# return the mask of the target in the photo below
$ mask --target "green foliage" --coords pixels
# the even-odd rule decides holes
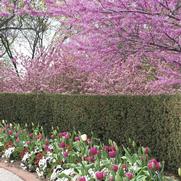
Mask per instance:
[[[52,126],[54,127],[59,126],[60,130],[68,131],[73,129],[90,134],[93,132],[100,138],[105,141],[109,139],[115,140],[119,144],[123,144],[126,146],[130,138],[137,140],[139,144],[150,147],[155,156],[161,160],[165,160],[167,169],[176,171],[180,167],[181,159],[181,96],[177,95],[165,96],[167,95],[153,96],[91,96],[71,95],[49,94],[0,94],[0,119],[5,119],[10,122],[13,121],[22,124],[28,123],[31,128],[31,122],[41,125],[45,128],[45,132],[49,132]]]

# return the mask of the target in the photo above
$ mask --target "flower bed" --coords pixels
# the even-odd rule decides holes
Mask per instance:
[[[147,146],[146,148],[137,146],[134,141],[130,141],[130,145],[129,148],[124,146],[118,147],[115,142],[109,140],[107,145],[101,143],[99,139],[93,137],[89,137],[85,134],[81,134],[80,132],[60,132],[57,127],[56,129],[52,128],[51,134],[47,136],[44,133],[42,128],[37,127],[30,132],[26,129],[17,124],[7,124],[3,121],[1,125],[0,140],[0,149],[2,157],[3,158],[10,162],[21,161],[21,166],[22,168],[32,172],[37,172],[38,176],[53,181],[92,181],[97,180],[114,181],[125,181],[129,180],[140,181],[158,181],[165,180],[163,173],[163,163],[158,162],[158,161],[150,156],[150,150]]]

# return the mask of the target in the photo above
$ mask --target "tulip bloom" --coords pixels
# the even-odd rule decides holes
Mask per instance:
[[[113,165],[112,168],[113,171],[116,172],[118,171],[119,167],[118,165]]]
[[[64,158],[67,158],[68,156],[68,152],[64,152],[63,154]]]
[[[147,169],[154,170],[160,170],[161,166],[160,162],[159,162],[155,159],[153,159],[149,161],[147,167],[149,168]]]
[[[20,141],[19,137],[17,137],[16,140],[17,143],[21,142]]]
[[[149,152],[149,147],[145,147],[144,152],[146,154],[150,153]]]
[[[80,138],[78,136],[73,139],[76,141],[80,141]]]
[[[96,147],[91,147],[89,151],[90,154],[93,155],[97,155],[98,153],[98,151]]]
[[[82,176],[84,177],[80,177],[79,180],[80,181],[87,181],[86,177]]]
[[[108,155],[109,155],[110,158],[115,158],[117,153],[115,152],[117,151],[109,151]]]
[[[127,170],[127,166],[128,165],[124,164],[123,163],[122,168],[124,171]]]
[[[13,133],[13,131],[12,130],[8,130],[8,135],[12,135]]]
[[[96,174],[96,179],[99,180],[104,180],[105,174],[104,172],[100,171],[96,172],[95,176]]]
[[[133,178],[133,173],[129,172],[128,172],[124,174],[126,175],[125,176],[130,180]]]
[[[60,148],[65,148],[66,146],[65,142],[61,142],[59,145]]]
[[[88,135],[84,134],[82,135],[81,136],[81,140],[83,141],[87,141],[87,136]]]

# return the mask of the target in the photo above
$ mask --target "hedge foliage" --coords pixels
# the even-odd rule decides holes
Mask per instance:
[[[70,130],[74,129],[79,130],[83,133],[89,134],[93,131],[98,136],[104,140],[108,140],[110,138],[114,140],[119,144],[126,144],[129,137],[143,145],[148,146],[153,150],[153,154],[161,160],[165,160],[168,170],[175,170],[181,166],[181,95],[176,95],[168,96],[164,95],[158,96],[91,96],[71,95],[49,94],[4,94],[4,93],[0,95],[0,119],[17,122],[22,124],[34,122],[35,124],[39,123],[41,125],[48,131],[53,126],[59,126],[63,130]]]

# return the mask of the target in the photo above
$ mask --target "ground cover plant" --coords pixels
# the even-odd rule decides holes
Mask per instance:
[[[21,128],[19,124],[8,124],[3,121],[1,125],[0,140],[0,150],[2,158],[9,162],[20,161],[22,168],[32,172],[37,172],[38,176],[53,181],[67,181],[71,180],[78,181],[92,181],[97,180],[114,181],[126,181],[130,180],[135,181],[156,181],[167,180],[163,173],[164,167],[164,163],[157,160],[150,155],[150,149],[146,147],[137,146],[135,142],[130,140],[130,146],[119,146],[109,139],[108,144],[102,144],[99,139],[79,132],[74,132],[70,133],[65,131],[61,132],[56,128],[52,128],[51,134],[47,136],[44,133],[42,127],[36,127],[30,132],[25,128]]]

